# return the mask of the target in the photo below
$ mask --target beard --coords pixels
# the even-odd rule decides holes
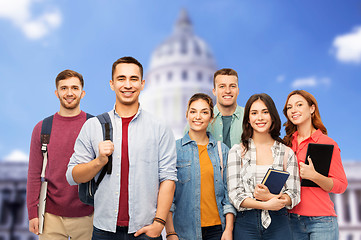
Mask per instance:
[[[69,103],[65,100],[63,98],[59,98],[61,106],[65,108],[66,109],[70,110],[74,109],[78,107],[80,103],[80,98],[76,98],[75,100],[70,103]]]

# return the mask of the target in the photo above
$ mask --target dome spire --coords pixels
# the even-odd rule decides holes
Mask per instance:
[[[174,32],[177,34],[182,33],[192,33],[193,31],[193,27],[190,19],[188,15],[188,13],[185,8],[181,9],[179,16],[175,24]]]

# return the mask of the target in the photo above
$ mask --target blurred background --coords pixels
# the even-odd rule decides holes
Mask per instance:
[[[0,79],[2,92],[0,98],[0,240],[17,239],[25,240],[36,239],[35,235],[28,232],[28,223],[25,199],[28,155],[32,130],[38,121],[58,111],[59,103],[54,93],[56,75],[65,68],[80,72],[84,76],[86,96],[81,102],[81,109],[94,115],[110,110],[116,101],[109,85],[112,63],[120,57],[129,55],[138,59],[145,67],[146,88],[141,94],[141,105],[172,126],[176,138],[181,137],[185,121],[185,107],[190,96],[197,92],[204,92],[211,95],[213,73],[220,68],[233,68],[238,72],[240,91],[238,102],[243,107],[251,94],[264,92],[269,94],[275,101],[283,122],[285,121],[282,111],[288,93],[295,89],[304,89],[312,93],[318,101],[323,121],[331,137],[339,144],[345,169],[349,182],[348,190],[344,194],[331,196],[335,203],[340,227],[340,239],[361,239],[361,163],[359,138],[361,131],[358,122],[361,118],[360,104],[361,74],[361,0],[336,1],[293,1],[285,0],[271,1],[209,0],[205,1],[127,0],[60,1],[50,0],[0,0]]]

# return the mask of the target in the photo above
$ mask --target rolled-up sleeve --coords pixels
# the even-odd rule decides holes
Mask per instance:
[[[91,130],[92,128],[94,132],[94,126],[95,128],[97,124],[101,127],[99,122],[96,118],[92,118],[85,122],[76,140],[74,147],[74,152],[71,157],[69,162],[68,165],[66,173],[66,178],[69,184],[72,185],[77,185],[73,178],[72,172],[74,167],[79,164],[86,163],[91,161],[96,157],[96,153],[94,151],[94,147],[95,147],[97,152],[98,146],[93,146],[92,147],[91,134]]]
[[[240,206],[243,201],[247,198],[253,198],[251,191],[246,193],[244,183],[241,176],[241,150],[239,145],[234,145],[229,152],[228,156],[227,167],[227,186],[228,190],[229,200],[232,204],[238,211],[242,211],[246,209]]]
[[[301,189],[300,182],[299,172],[297,160],[294,153],[291,149],[289,149],[287,159],[287,167],[286,171],[290,173],[289,177],[286,182],[285,184],[285,188],[283,192],[283,193],[288,195],[289,196],[291,200],[291,204],[290,206],[286,206],[287,209],[291,209],[295,206],[300,202]]]
[[[336,142],[333,142],[334,148],[329,172],[329,176],[333,181],[333,186],[330,192],[338,194],[342,194],[346,190],[348,183],[344,170],[341,159],[340,150]]]
[[[176,163],[177,159],[176,152],[176,143],[172,132],[170,128],[166,127],[164,127],[161,132],[161,136],[159,144],[159,182],[164,182],[162,181],[168,180],[177,181],[177,176]]]
[[[222,202],[223,208],[223,214],[225,215],[229,213],[231,213],[236,216],[236,211],[232,204],[230,203],[228,194],[227,181],[227,175],[223,173],[224,192],[225,191],[224,197]],[[223,159],[227,160],[228,159],[228,155],[229,149],[226,145],[222,144],[222,154]],[[222,166],[224,170],[222,171],[225,173],[227,173],[227,161],[223,161],[223,166]]]

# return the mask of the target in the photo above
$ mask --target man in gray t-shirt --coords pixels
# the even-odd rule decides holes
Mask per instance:
[[[219,141],[223,142],[230,148],[235,144],[239,144],[241,141],[243,116],[244,112],[244,108],[239,106],[237,103],[237,98],[239,93],[238,80],[238,75],[236,71],[232,69],[228,68],[224,68],[219,70],[215,72],[214,77],[214,86],[213,93],[216,97],[217,101],[214,111],[214,119],[208,127],[208,131]]]

